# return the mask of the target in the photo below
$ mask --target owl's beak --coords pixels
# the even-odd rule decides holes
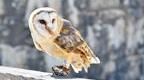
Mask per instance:
[[[52,35],[55,33],[47,26],[49,25],[45,25],[45,29]]]

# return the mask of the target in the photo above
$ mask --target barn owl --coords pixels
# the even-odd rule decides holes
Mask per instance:
[[[90,66],[90,64],[99,64],[100,62],[99,58],[94,55],[94,54],[83,38],[78,30],[74,28],[70,21],[64,19],[57,14],[56,10],[53,9],[48,7],[42,7],[44,8],[39,8],[33,11],[30,16],[29,21],[29,27],[33,41],[33,42],[35,46],[38,50],[46,53],[54,57],[60,58],[65,60],[67,64],[63,65],[59,65],[52,67],[52,69],[57,75],[61,74],[62,75],[66,75],[68,74],[70,70],[70,65],[74,71],[75,72],[77,73],[83,69],[87,72],[87,70]]]

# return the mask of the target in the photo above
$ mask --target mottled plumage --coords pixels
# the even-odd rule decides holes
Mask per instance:
[[[66,60],[67,64],[70,64],[74,70],[74,71],[78,73],[78,72],[82,70],[82,68],[84,68],[86,72],[91,63],[92,64],[100,63],[100,61],[98,57],[96,57],[89,47],[80,34],[78,30],[77,31],[69,21],[64,19],[57,15],[55,10],[50,8],[40,8],[32,12],[32,13],[29,20],[29,25],[31,33],[33,40],[34,43],[37,49],[41,51],[45,52],[55,57],[61,58],[65,60]]]
[[[71,23],[65,20],[63,20],[64,23],[62,28],[60,32],[60,34],[55,40],[55,41],[57,44],[58,45],[62,48],[69,53],[70,52],[71,52],[78,46],[84,42],[80,37],[80,35],[79,37],[76,33],[78,32],[71,26],[73,25],[69,24]]]

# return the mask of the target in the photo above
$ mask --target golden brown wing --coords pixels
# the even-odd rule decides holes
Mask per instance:
[[[88,46],[86,42],[83,39],[78,31],[73,27],[72,26],[69,21],[65,20],[64,19],[64,24],[60,33],[60,37],[59,35],[55,40],[55,43],[59,46],[69,54],[72,54],[72,58],[70,59],[72,59],[71,63],[73,68],[75,72],[77,72],[81,71],[84,66],[85,71],[87,71],[87,68],[91,65],[89,64],[96,63],[100,63],[100,60],[96,57]]]

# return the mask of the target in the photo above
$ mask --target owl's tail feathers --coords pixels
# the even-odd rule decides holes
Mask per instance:
[[[83,62],[84,64],[83,69],[84,67],[85,72],[88,72],[88,70],[87,70],[90,66],[90,64],[99,64],[100,62],[99,58],[97,57],[91,57],[90,59],[90,57],[86,59],[88,61]],[[83,58],[83,60],[84,60],[84,59]]]
[[[79,73],[79,71],[82,71],[83,67],[85,71],[88,72],[88,68],[90,67],[90,64],[96,64],[100,63],[100,61],[98,57],[88,57],[83,54],[76,54],[74,52],[72,56],[71,54],[71,63],[70,63],[73,69],[76,73]]]
[[[92,57],[91,59],[91,63],[94,64],[99,64],[100,63],[100,59],[97,57]]]

